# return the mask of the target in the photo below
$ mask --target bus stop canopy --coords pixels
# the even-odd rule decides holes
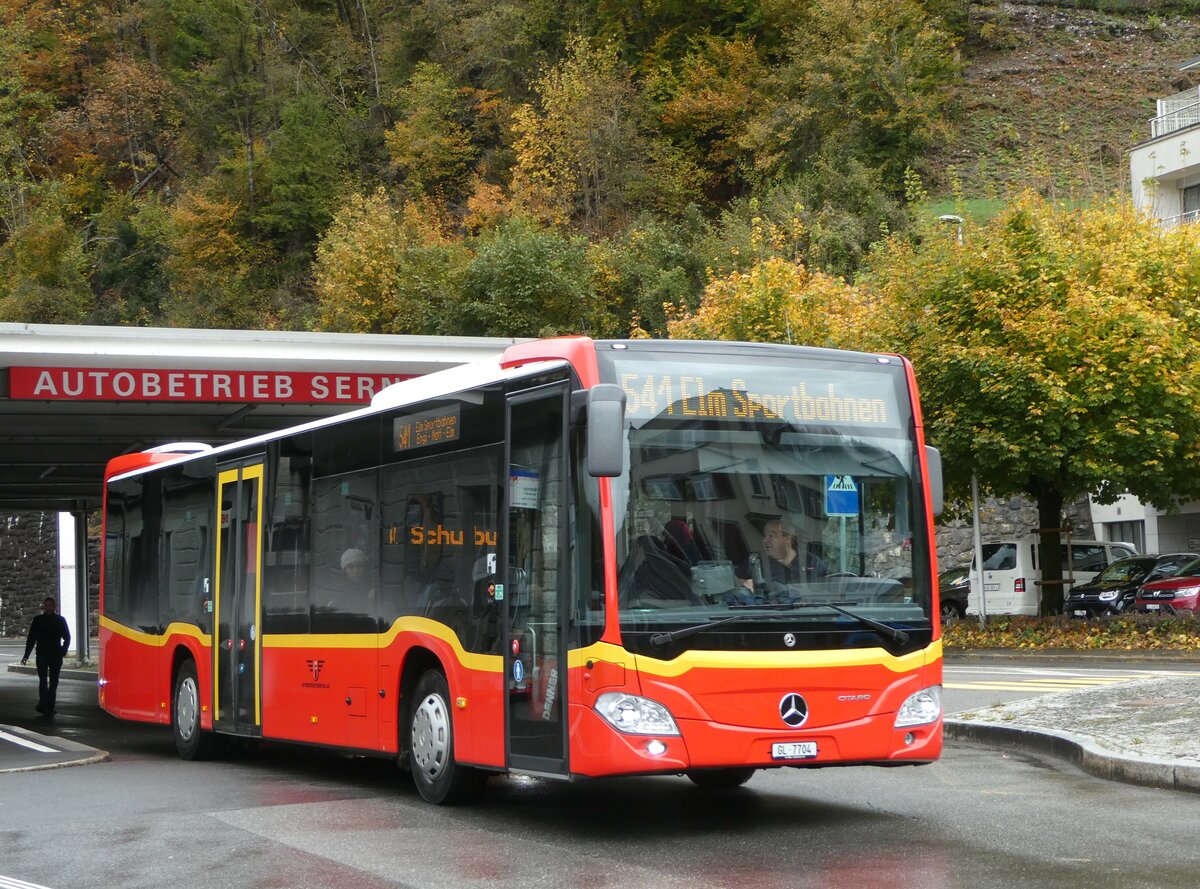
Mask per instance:
[[[474,361],[494,358],[516,340],[495,338],[433,337],[256,331],[134,328],[2,323],[0,329],[0,511],[35,510],[86,512],[101,505],[103,467],[112,457],[169,442],[194,441],[217,445],[344,411],[369,403],[372,394],[390,382]]]

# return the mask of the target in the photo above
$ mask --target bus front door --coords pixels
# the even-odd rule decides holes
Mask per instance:
[[[509,397],[507,419],[507,531],[503,553],[506,627],[505,656],[507,765],[512,770],[563,777],[568,771],[566,709],[566,625],[568,580],[566,536],[567,500],[567,385],[554,384]]]
[[[216,694],[214,725],[218,730],[246,735],[261,735],[261,552],[264,467],[262,458],[258,457],[218,466],[218,502],[220,525],[216,555],[217,562],[214,619],[215,635],[213,677]]]

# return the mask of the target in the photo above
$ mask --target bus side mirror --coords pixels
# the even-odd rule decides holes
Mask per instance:
[[[599,384],[587,390],[587,470],[592,477],[618,477],[624,472],[624,417],[626,397],[621,387],[614,384]]]
[[[939,451],[935,447],[925,446],[928,475],[928,482],[930,491],[933,515],[935,517],[942,515],[944,504],[944,491],[943,486],[942,463]]]

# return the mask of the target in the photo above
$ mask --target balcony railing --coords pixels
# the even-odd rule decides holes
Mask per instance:
[[[1151,137],[1155,138],[1185,128],[1200,124],[1200,86],[1157,101],[1158,116],[1151,120]]]
[[[1166,229],[1172,228],[1187,223],[1192,223],[1200,221],[1200,210],[1193,210],[1184,213],[1160,219],[1158,222],[1159,227]]]

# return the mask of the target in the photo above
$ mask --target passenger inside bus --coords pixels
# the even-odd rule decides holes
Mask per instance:
[[[375,591],[371,581],[367,556],[361,549],[349,548],[341,555],[340,565],[344,576],[343,581],[344,603],[341,610],[353,613],[373,614]]]
[[[691,564],[663,522],[650,512],[646,512],[639,518],[639,533],[633,543],[633,551],[625,566],[633,566],[628,582],[622,584],[622,589],[628,590],[637,605],[648,607],[670,607],[701,603],[692,590]]]

